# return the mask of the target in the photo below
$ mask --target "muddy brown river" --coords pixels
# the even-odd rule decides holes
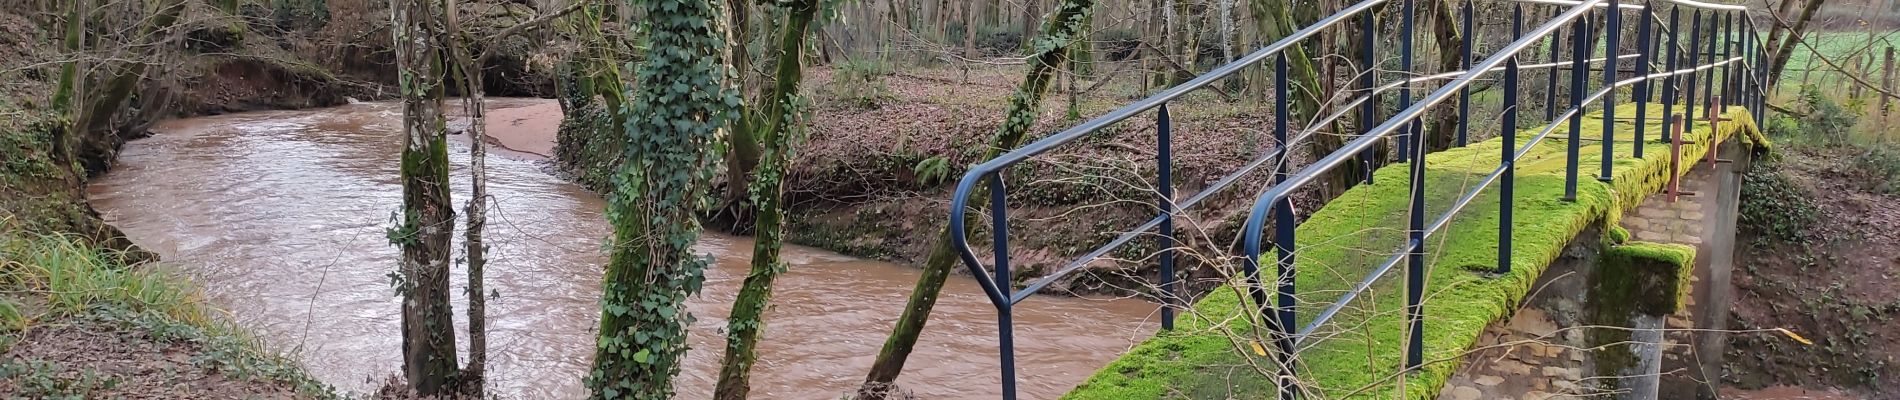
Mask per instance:
[[[383,235],[400,203],[396,172],[400,114],[392,103],[367,103],[320,110],[260,112],[169,121],[155,128],[155,136],[128,144],[116,167],[89,187],[93,205],[141,246],[156,252],[200,283],[211,300],[240,324],[257,330],[273,348],[300,360],[318,378],[347,392],[366,393],[400,370],[399,304],[387,275],[395,270],[397,251]],[[489,294],[491,392],[506,398],[584,398],[581,382],[593,352],[606,225],[602,198],[547,173],[531,153],[503,154],[490,157],[491,191]],[[779,282],[754,380],[755,399],[835,399],[857,386],[919,274],[915,268],[850,257],[812,248],[790,247],[783,252],[792,269]],[[1056,398],[1155,329],[1152,305],[1136,300],[1041,297],[1020,305],[1016,317],[1021,388],[1024,398]],[[996,398],[998,394],[994,310],[971,278],[954,276],[899,384],[923,398]],[[751,243],[748,238],[707,234],[695,248],[716,258],[703,292],[688,303],[697,320],[679,388],[681,398],[709,398],[723,346],[725,317],[746,271]],[[456,205],[466,201],[466,147],[455,146]],[[547,100],[502,99],[490,106],[499,110],[552,106]],[[462,280],[457,280],[457,324],[463,324]],[[503,136],[520,121],[490,121]]]

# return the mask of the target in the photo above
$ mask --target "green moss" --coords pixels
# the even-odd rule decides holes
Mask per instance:
[[[1590,324],[1617,327],[1629,326],[1630,317],[1637,314],[1660,316],[1671,314],[1683,307],[1690,289],[1690,281],[1696,250],[1688,245],[1642,242],[1632,242],[1610,247],[1604,252],[1591,279]],[[1622,371],[1636,363],[1635,355],[1626,344],[1630,341],[1631,331],[1626,329],[1589,329],[1587,335],[1590,346],[1596,350],[1596,367],[1599,376],[1620,376]]]
[[[1563,201],[1566,144],[1558,132],[1518,160],[1510,272],[1493,277],[1473,271],[1491,271],[1497,266],[1499,202],[1494,188],[1485,190],[1444,229],[1427,239],[1427,284],[1424,340],[1426,365],[1398,380],[1404,350],[1403,271],[1393,270],[1301,344],[1296,372],[1308,398],[1433,398],[1487,325],[1508,316],[1543,270],[1559,257],[1567,243],[1593,224],[1611,222],[1668,182],[1668,146],[1650,142],[1642,159],[1630,158],[1633,105],[1621,106],[1611,182],[1590,179],[1601,157],[1600,141],[1585,141],[1579,164],[1585,166],[1575,202]],[[1064,398],[1079,399],[1218,398],[1271,398],[1271,359],[1254,352],[1247,338],[1262,338],[1239,312],[1243,308],[1232,286],[1223,286],[1197,303],[1176,329],[1145,341],[1097,373]],[[1376,171],[1377,185],[1359,185],[1326,205],[1298,227],[1298,320],[1305,325],[1403,244],[1409,188],[1397,182],[1407,182],[1408,164],[1394,164]],[[1499,165],[1502,141],[1492,140],[1427,156],[1427,216],[1437,217]],[[1722,124],[1719,133],[1700,123],[1688,138],[1756,136],[1746,110],[1735,106],[1725,113],[1735,121]],[[1700,140],[1681,149],[1685,160],[1701,158],[1710,141]],[[1592,115],[1580,137],[1602,137],[1602,120]],[[1519,132],[1520,145],[1536,133],[1532,131]]]
[[[1631,235],[1628,230],[1617,225],[1611,225],[1606,237],[1609,245],[1621,244],[1627,242]]]

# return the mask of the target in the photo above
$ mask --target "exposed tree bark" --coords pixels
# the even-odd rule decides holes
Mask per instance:
[[[1063,0],[1045,23],[1042,35],[1048,46],[1032,49],[1029,66],[1021,85],[1011,99],[1004,123],[999,127],[985,151],[984,159],[990,159],[1018,146],[1037,119],[1037,110],[1044,96],[1053,85],[1057,74],[1067,59],[1068,48],[1076,44],[1080,31],[1086,28],[1086,17],[1093,5],[1093,0]],[[872,366],[859,392],[859,399],[874,400],[887,398],[892,392],[892,384],[899,375],[926,323],[930,313],[947,278],[957,259],[949,235],[967,235],[971,232],[953,232],[945,227],[928,257],[918,282],[893,330]],[[987,194],[980,188],[973,198],[986,198]]]
[[[687,347],[687,327],[693,320],[684,307],[685,299],[701,291],[707,261],[689,248],[700,236],[695,207],[708,189],[711,166],[717,157],[711,146],[732,117],[740,99],[725,83],[731,73],[719,59],[724,56],[725,39],[719,7],[709,0],[649,0],[641,3],[647,47],[633,86],[632,106],[622,112],[631,117],[625,126],[626,160],[616,172],[606,214],[614,229],[602,291],[602,315],[593,367],[585,382],[593,398],[670,399],[674,394],[673,382]]]
[[[390,239],[401,248],[402,255],[397,290],[403,297],[403,348],[405,377],[411,390],[419,396],[447,395],[454,389],[458,366],[448,280],[450,247],[454,218],[450,196],[445,125],[441,112],[444,93],[444,66],[439,54],[444,36],[438,15],[443,11],[435,0],[392,0],[392,30],[403,103],[403,144],[400,173],[404,196],[401,225],[390,232]]]
[[[765,99],[765,108],[758,121],[762,121],[764,129],[758,136],[764,156],[752,176],[751,196],[756,205],[754,232],[754,249],[750,272],[734,302],[727,329],[728,337],[726,351],[715,392],[715,400],[739,400],[747,398],[750,392],[750,369],[757,360],[756,346],[765,329],[764,313],[770,304],[775,279],[787,269],[779,255],[784,235],[782,205],[785,173],[790,163],[790,153],[802,136],[799,89],[803,76],[802,64],[807,32],[818,8],[818,0],[806,0],[794,3],[780,3],[786,14],[780,35],[774,89]]]

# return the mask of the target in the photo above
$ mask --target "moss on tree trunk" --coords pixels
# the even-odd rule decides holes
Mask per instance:
[[[399,172],[403,191],[402,224],[389,233],[389,239],[401,249],[401,265],[396,286],[403,299],[402,323],[404,374],[412,391],[421,396],[439,395],[451,392],[458,372],[452,309],[449,300],[449,276],[450,240],[453,233],[454,213],[450,198],[446,128],[442,115],[444,65],[439,55],[443,37],[437,16],[439,3],[429,0],[409,0],[392,3],[392,36],[395,44],[403,106],[403,147]]]
[[[776,82],[763,114],[755,120],[765,122],[765,130],[757,135],[760,155],[748,192],[757,210],[754,222],[754,249],[750,271],[735,302],[729,319],[727,347],[715,393],[716,400],[744,400],[749,394],[749,371],[757,358],[756,346],[765,328],[763,316],[770,302],[775,279],[787,269],[779,255],[784,236],[782,194],[791,151],[802,135],[798,123],[802,109],[798,88],[802,80],[802,55],[809,26],[818,7],[816,0],[786,4],[786,15],[780,36],[779,55],[776,59]],[[743,180],[743,176],[734,176],[733,180]]]

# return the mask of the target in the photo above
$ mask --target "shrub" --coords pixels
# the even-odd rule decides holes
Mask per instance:
[[[1809,240],[1808,231],[1818,218],[1818,212],[1807,193],[1790,179],[1776,166],[1774,161],[1766,160],[1753,164],[1746,173],[1742,183],[1739,224],[1742,231],[1751,232],[1769,240],[1800,243]]]

